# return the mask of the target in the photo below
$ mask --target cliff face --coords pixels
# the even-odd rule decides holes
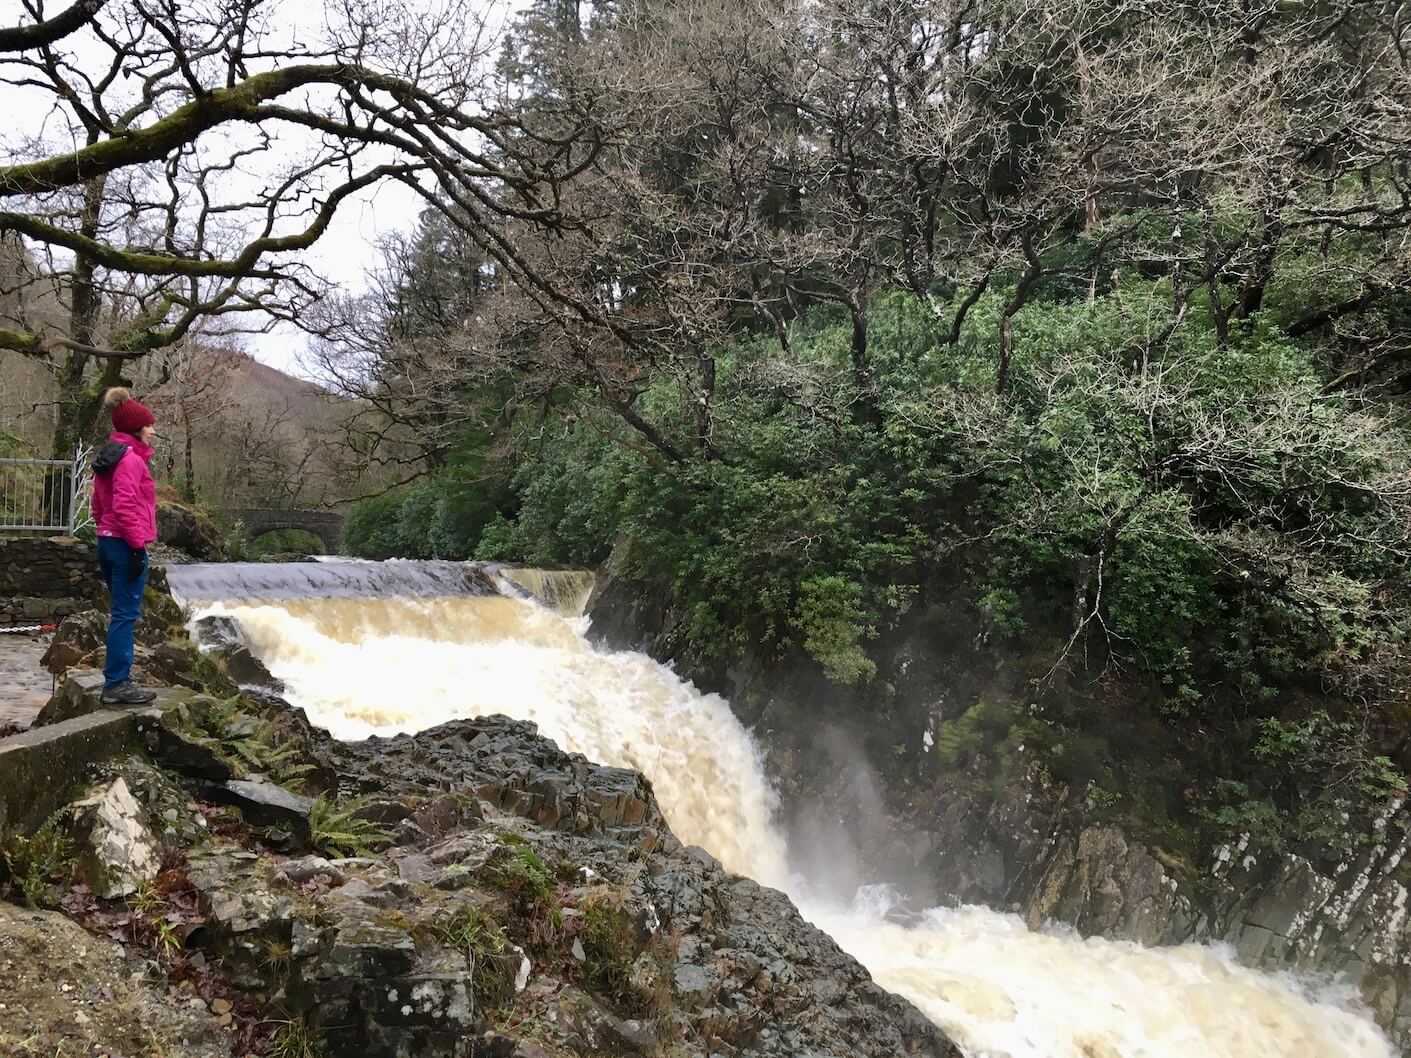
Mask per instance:
[[[702,686],[725,694],[769,754],[794,855],[807,865],[811,850],[850,849],[851,870],[839,869],[837,852],[822,853],[846,886],[886,880],[901,885],[918,905],[974,903],[1021,915],[1033,929],[1057,921],[1082,933],[1157,945],[1204,941],[1228,943],[1246,966],[1341,978],[1356,987],[1378,1022],[1403,1050],[1411,1051],[1411,950],[1406,909],[1411,867],[1404,862],[1411,835],[1411,810],[1400,803],[1373,821],[1348,820],[1348,834],[1292,850],[1264,850],[1248,836],[1213,841],[1178,802],[1205,779],[1173,768],[1144,784],[1151,793],[1139,804],[1115,810],[1109,793],[1093,779],[1102,769],[1075,763],[1088,748],[1075,738],[1047,753],[1012,734],[1044,727],[1044,709],[1025,702],[1022,675],[1004,658],[982,667],[950,623],[922,613],[878,643],[879,677],[865,692],[831,688],[806,666],[750,658],[728,669],[700,662],[675,635],[671,608],[615,576],[609,564],[590,604],[594,635],[606,645],[643,650],[670,660]],[[1157,754],[1122,755],[1142,733],[1124,732],[1102,744],[1108,768],[1148,768]],[[1019,704],[991,714],[975,703],[1008,696]]]
[[[920,844],[930,851],[918,865],[941,900],[981,904],[1020,913],[1033,929],[1051,921],[1069,924],[1082,934],[1132,940],[1148,945],[1214,940],[1231,945],[1246,966],[1325,977],[1339,975],[1358,990],[1377,1021],[1403,1050],[1411,1049],[1411,974],[1406,963],[1411,941],[1407,920],[1407,808],[1399,805],[1379,823],[1380,842],[1356,851],[1349,848],[1331,867],[1307,855],[1261,850],[1246,840],[1213,848],[1197,869],[1162,862],[1163,854],[1130,837],[1120,826],[1091,822],[1092,808],[1030,774],[983,802],[955,794],[933,801],[935,825]]]

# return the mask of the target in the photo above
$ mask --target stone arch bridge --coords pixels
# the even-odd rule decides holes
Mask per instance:
[[[230,523],[239,522],[243,525],[245,535],[250,541],[268,532],[283,529],[300,529],[317,536],[330,554],[337,553],[341,538],[344,516],[336,512],[317,510],[258,508],[228,508],[221,511],[222,518]]]

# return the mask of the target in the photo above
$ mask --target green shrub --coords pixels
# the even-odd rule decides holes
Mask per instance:
[[[221,551],[229,561],[236,562],[250,561],[251,555],[251,547],[244,523],[237,520],[222,537]]]
[[[974,627],[974,651],[1021,658],[1037,699],[1059,692],[1074,675],[1121,685],[1135,722],[1149,718],[1163,747],[1276,800],[1306,832],[1318,827],[1299,810],[1342,773],[1333,758],[1256,755],[1257,723],[1297,693],[1382,704],[1404,700],[1411,592],[1402,557],[1411,549],[1411,443],[1399,415],[1328,391],[1315,348],[1287,340],[1259,316],[1221,336],[1198,305],[1159,343],[1173,322],[1170,285],[1120,268],[1113,288],[1093,298],[1055,278],[1013,319],[1013,356],[1003,395],[995,394],[995,356],[1007,294],[996,290],[977,300],[953,345],[936,326],[931,307],[893,290],[875,295],[869,344],[882,425],[858,417],[849,318],[836,307],[813,307],[790,325],[790,349],[744,332],[718,349],[710,452],[696,442],[697,391],[664,372],[648,377],[633,407],[685,457],[673,460],[605,409],[556,393],[556,407],[572,415],[516,419],[515,472],[474,545],[479,557],[581,563],[619,554],[622,573],[669,615],[667,649],[718,672],[747,656],[759,664],[805,658],[861,701],[877,671],[875,648],[914,602],[946,606],[951,627]],[[1108,773],[1110,703],[1067,717],[1051,732],[1049,765],[1060,778],[1127,794]],[[960,721],[941,730],[943,763],[962,766],[983,736]],[[1370,762],[1392,724],[1376,716],[1350,736]]]
[[[838,576],[816,576],[802,582],[799,589],[799,600],[795,623],[802,635],[804,649],[817,660],[828,677],[840,683],[856,683],[872,678],[877,667],[861,646],[861,639],[875,634],[875,630],[864,623],[867,615],[861,606],[862,586]]]
[[[981,701],[967,709],[959,718],[943,722],[937,730],[933,749],[943,771],[954,771],[963,768],[978,754],[985,752],[1008,735],[1014,719],[1014,712],[1010,706]]]
[[[0,836],[0,865],[4,870],[5,881],[16,890],[31,907],[57,907],[52,883],[73,873],[75,865],[73,845],[60,827],[67,816],[67,807],[52,815],[30,836],[15,831]]]
[[[345,520],[342,539],[343,548],[348,554],[358,557],[381,559],[400,556],[401,542],[398,535],[399,515],[402,499],[399,493],[390,494],[361,501],[352,506]]]

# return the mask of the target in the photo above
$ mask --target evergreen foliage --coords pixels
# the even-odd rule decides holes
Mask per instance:
[[[405,450],[425,453],[418,482],[356,511],[346,538],[354,553],[590,564],[607,559],[671,614],[668,649],[721,673],[740,662],[805,664],[860,708],[889,694],[879,662],[888,636],[917,611],[941,607],[977,655],[1013,657],[1060,729],[1038,726],[1017,701],[979,705],[942,725],[932,759],[952,771],[980,753],[1039,747],[1052,774],[1117,804],[1123,752],[1172,783],[1188,772],[1199,818],[1221,828],[1256,826],[1275,843],[1320,835],[1344,813],[1365,819],[1405,786],[1411,531],[1406,204],[1405,63],[1389,7],[1371,4],[1344,18],[1323,4],[1145,9],[1078,3],[1057,24],[1025,3],[981,5],[957,21],[932,5],[810,6],[771,3],[689,17],[652,3],[571,7],[543,0],[523,12],[500,64],[531,110],[579,106],[611,128],[613,147],[572,188],[584,224],[531,243],[529,263],[486,262],[453,208],[428,217],[397,260],[376,391]],[[1148,745],[1113,747],[1114,700]]]

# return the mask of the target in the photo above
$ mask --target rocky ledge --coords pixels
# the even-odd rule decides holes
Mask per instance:
[[[29,1033],[0,1006],[0,1054],[105,1053],[355,1055],[366,1058],[551,1058],[571,1056],[960,1056],[950,1040],[907,1002],[876,987],[864,969],[800,916],[786,895],[727,872],[702,849],[682,846],[669,829],[643,776],[567,754],[528,724],[498,717],[457,722],[410,737],[339,745],[268,690],[218,697],[200,685],[168,695],[139,752],[99,765],[71,802],[37,833],[4,838],[4,887],[11,899],[54,911],[0,909],[0,950],[23,948],[31,965],[83,963],[82,981],[48,996],[43,1029]],[[59,693],[52,713],[69,717],[99,706],[76,678]],[[140,1022],[150,1038],[134,1044],[126,1026]]]

